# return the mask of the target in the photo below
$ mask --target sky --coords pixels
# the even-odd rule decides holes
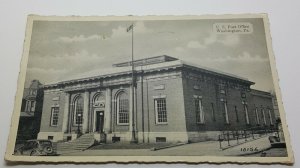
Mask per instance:
[[[26,75],[25,87],[29,86],[31,80],[38,79],[41,83],[45,84],[68,79],[73,76],[84,73],[111,68],[113,64],[131,60],[131,32],[125,31],[133,22],[134,26],[134,58],[139,59],[162,55],[168,55],[189,62],[246,78],[256,83],[252,88],[267,91],[273,91],[273,86],[272,77],[267,49],[263,23],[262,19],[204,19],[202,20],[153,20],[125,21],[34,21],[30,46],[28,65]],[[216,33],[213,29],[214,23],[250,23],[253,27],[253,32],[244,34],[238,33],[228,33],[222,34]]]

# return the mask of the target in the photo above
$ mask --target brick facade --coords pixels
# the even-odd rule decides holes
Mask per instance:
[[[74,125],[75,106],[76,97],[80,96],[84,99],[83,104],[82,124],[79,127],[81,133],[91,133],[95,134],[95,138],[101,140],[100,136],[104,136],[107,144],[115,140],[119,141],[128,142],[133,140],[132,136],[135,135],[135,140],[141,143],[149,143],[165,141],[168,142],[180,142],[195,141],[216,140],[219,133],[224,130],[241,130],[257,126],[272,126],[275,122],[275,116],[272,107],[272,98],[270,94],[265,92],[249,89],[254,83],[242,78],[201,68],[184,63],[174,58],[166,56],[162,56],[149,59],[159,59],[155,61],[147,59],[143,61],[140,60],[136,61],[135,82],[134,88],[132,88],[131,75],[130,67],[126,68],[131,63],[123,63],[114,65],[116,69],[126,67],[121,71],[90,77],[86,77],[44,86],[44,98],[42,119],[39,139],[45,139],[50,138],[56,141],[69,139],[74,139],[78,133],[78,125]],[[51,126],[51,107],[59,107],[58,122],[56,126]],[[200,109],[203,121],[198,122],[196,111],[197,107],[194,101],[199,101],[203,109]],[[263,121],[261,113],[257,116],[255,111],[257,107],[258,111],[264,109],[266,124],[261,123],[258,125],[257,118]],[[118,119],[120,107],[125,113],[126,123],[118,123]],[[120,105],[118,95],[123,92],[127,99]],[[147,67],[141,63],[147,63]]]

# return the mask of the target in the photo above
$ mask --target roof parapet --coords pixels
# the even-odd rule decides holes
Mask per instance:
[[[162,56],[159,56],[147,58],[135,60],[133,62],[134,66],[139,66],[155,64],[160,63],[172,61],[178,60],[179,59],[170,56],[164,55],[160,55]],[[131,61],[126,61],[128,62],[124,62],[111,65],[114,67],[125,67],[133,65]]]

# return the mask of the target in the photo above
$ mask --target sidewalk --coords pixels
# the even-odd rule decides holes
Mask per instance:
[[[242,144],[229,148],[225,150],[221,150],[219,147],[219,142],[217,141],[213,141],[194,143],[176,147],[172,148],[165,149],[158,151],[157,152],[162,155],[169,155],[196,156],[233,156],[248,155],[252,153],[256,153],[267,149],[271,147],[268,137],[263,137],[262,138],[251,141],[246,142]],[[258,150],[254,151],[251,151],[250,148],[255,148]],[[246,149],[244,152],[242,149]],[[247,150],[248,147],[250,149],[248,150]]]
[[[240,145],[235,146],[231,148],[229,148],[225,150],[223,150],[225,156],[239,156],[252,154],[260,152],[271,148],[271,145],[268,138],[270,136],[265,136],[267,137],[262,137],[262,138],[247,142],[244,143]]]
[[[269,144],[268,136],[244,143],[240,145],[229,148],[225,150],[220,150],[218,141],[210,141],[194,143],[184,145],[175,147],[168,148],[160,150],[152,151],[149,149],[112,149],[100,150],[102,149],[96,150],[87,150],[79,152],[67,154],[67,155],[88,156],[236,156],[247,155],[261,151],[265,150],[271,147],[270,142]],[[250,148],[256,148],[257,150],[251,152]],[[245,151],[243,150],[245,147]],[[249,150],[246,149],[249,148]]]

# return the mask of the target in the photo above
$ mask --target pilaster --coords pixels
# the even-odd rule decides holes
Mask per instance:
[[[68,127],[68,122],[70,121],[69,117],[69,113],[70,109],[69,111],[70,101],[70,95],[69,93],[65,93],[65,101],[64,112],[63,119],[62,128],[62,132],[66,133],[69,132]]]
[[[88,119],[89,103],[89,94],[91,94],[87,91],[85,91],[84,96],[84,103],[83,116],[83,120],[82,131],[83,133],[87,133],[88,131],[88,122],[89,124]]]

